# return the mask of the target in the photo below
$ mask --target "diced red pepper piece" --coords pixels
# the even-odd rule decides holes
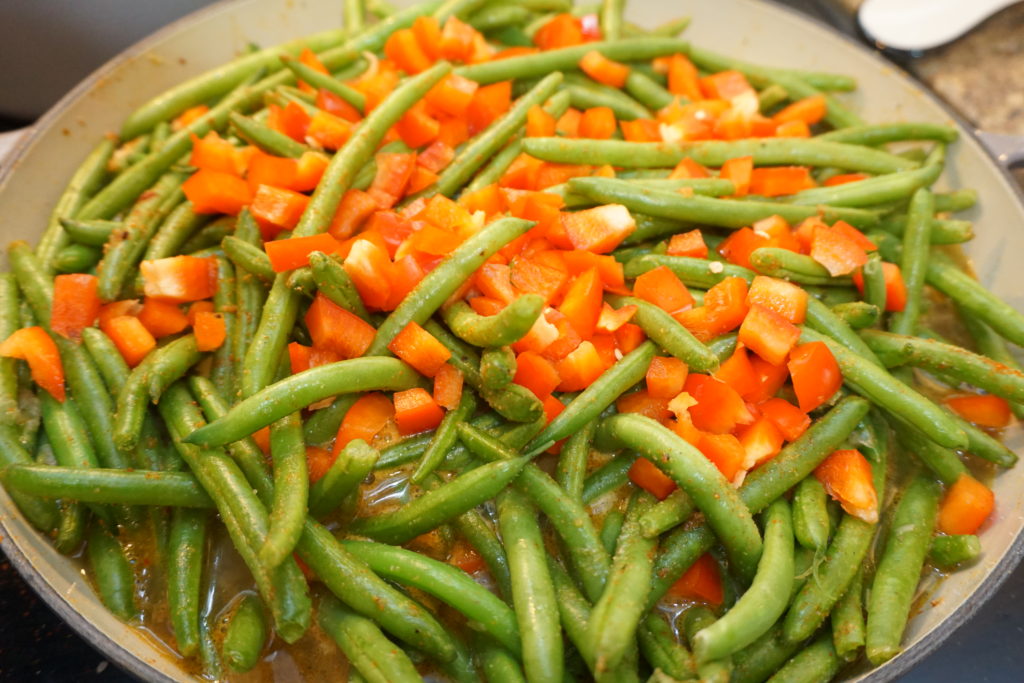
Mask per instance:
[[[879,518],[879,503],[873,482],[871,465],[861,453],[854,449],[834,450],[815,470],[815,475],[832,497],[839,501],[846,512],[869,523],[876,523]]]
[[[418,387],[394,393],[395,417],[400,432],[404,435],[414,434],[436,428],[444,417],[444,411],[434,400],[430,393],[424,389]]]
[[[809,413],[830,399],[839,388],[842,382],[842,376],[837,362],[826,344],[822,342],[811,342],[806,344],[802,344],[793,349],[787,364],[791,375],[794,390],[797,396],[800,409],[805,413]]]
[[[444,367],[451,356],[451,352],[432,335],[412,320],[388,345],[388,349],[425,376],[434,377]]]
[[[80,338],[82,329],[93,325],[98,317],[102,303],[98,296],[98,280],[96,276],[81,273],[57,275],[54,279],[52,308],[50,325],[53,331],[65,337],[75,339]]]
[[[211,298],[217,290],[217,268],[215,258],[182,255],[173,257],[143,261],[139,265],[144,284],[145,296],[171,303],[183,303]]]
[[[16,330],[0,344],[0,356],[25,360],[28,364],[33,381],[59,402],[63,402],[65,398],[64,371],[60,355],[55,343],[42,327],[35,326]]]

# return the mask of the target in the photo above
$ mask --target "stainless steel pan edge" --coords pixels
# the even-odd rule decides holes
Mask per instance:
[[[313,2],[269,0],[226,0],[169,25],[103,66],[56,104],[11,153],[12,163],[0,172],[0,212],[4,237],[36,238],[66,179],[100,134],[114,129],[134,106],[180,80],[231,58],[251,39],[268,44],[340,23],[340,13]],[[981,207],[970,216],[981,228],[979,242],[970,249],[983,280],[1019,308],[1024,308],[1024,277],[1014,271],[1013,255],[1024,253],[1024,199],[1010,176],[990,158],[969,127],[938,100],[884,60],[832,29],[774,4],[741,0],[655,4],[635,1],[629,12],[634,20],[650,25],[677,14],[692,13],[695,21],[687,36],[696,42],[770,64],[843,71],[857,75],[868,93],[854,96],[870,119],[915,118],[956,121],[964,135],[954,154],[949,184],[978,186],[982,194]],[[108,615],[75,568],[26,526],[6,495],[0,492],[0,543],[17,569],[52,608],[94,646],[126,670],[145,680],[188,680],[174,657]],[[1021,533],[1024,504],[1024,475],[1010,471],[995,481],[999,516],[982,538],[986,553],[982,563],[947,580],[934,597],[940,604],[928,608],[912,622],[909,648],[882,668],[860,673],[859,681],[891,680],[907,672],[967,620],[991,596],[1024,555],[1024,538]],[[878,105],[878,89],[898,95],[895,107]],[[1010,435],[1010,444],[1021,452],[1024,440],[1018,431]],[[932,624],[921,623],[938,611],[943,615]],[[31,163],[42,156],[47,163]]]

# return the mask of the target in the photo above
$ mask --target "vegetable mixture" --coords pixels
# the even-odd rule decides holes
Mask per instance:
[[[685,19],[649,30],[624,21],[622,2],[431,0],[398,12],[376,1],[347,0],[345,27],[246,55],[158,96],[128,117],[119,135],[103,139],[74,175],[38,245],[9,245],[10,274],[0,276],[1,481],[25,517],[67,555],[81,554],[100,598],[115,615],[160,634],[200,677],[272,674],[267,655],[290,657],[305,675],[403,683],[428,675],[458,681],[824,681],[860,658],[878,666],[897,654],[923,579],[975,560],[994,501],[985,479],[1018,459],[997,437],[1024,409],[1024,379],[1005,343],[1024,344],[1024,316],[983,289],[951,246],[970,240],[972,225],[949,215],[974,205],[973,191],[932,191],[957,131],[930,123],[865,123],[834,94],[856,87],[847,76],[745,63],[681,41]]]

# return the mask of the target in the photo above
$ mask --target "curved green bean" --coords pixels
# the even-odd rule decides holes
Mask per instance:
[[[717,356],[667,312],[652,303],[633,297],[623,297],[614,295],[608,299],[617,307],[633,305],[638,307],[633,319],[656,344],[686,363],[689,368],[696,372],[711,372],[717,369],[719,364]]]
[[[649,418],[636,414],[619,414],[605,419],[598,428],[624,447],[630,448],[660,468],[690,495],[724,545],[739,574],[745,577],[753,577],[762,551],[761,537],[748,509],[736,491],[711,462],[693,447],[669,430]]]
[[[330,513],[342,504],[346,499],[357,491],[360,484],[373,469],[379,458],[379,452],[367,445],[362,439],[355,439],[347,444],[340,452],[328,471],[309,488],[309,514],[315,518],[320,518]]]
[[[720,619],[698,633],[691,641],[698,663],[725,658],[752,643],[762,636],[787,608],[794,575],[794,549],[793,526],[789,505],[780,498],[769,506],[764,517],[764,551],[758,565],[758,570],[750,587]]]
[[[508,243],[523,234],[533,226],[533,222],[515,218],[502,218],[491,223],[470,237],[454,250],[435,268],[429,272],[381,324],[373,341],[366,352],[367,356],[387,354],[387,345],[410,321],[422,325],[464,282],[466,277],[477,269],[491,256]]]
[[[388,358],[358,358],[321,366],[292,375],[269,386],[234,405],[226,415],[188,435],[186,443],[208,446],[219,446],[247,436],[264,426],[320,400],[339,394],[381,390],[390,391],[405,390],[419,385],[420,377],[412,368],[399,360]]]
[[[475,346],[488,348],[506,346],[518,341],[527,333],[542,313],[545,303],[542,296],[534,294],[524,294],[514,300],[497,314],[489,316],[478,315],[464,301],[460,300],[441,309],[442,317],[452,332],[467,342]]]
[[[194,655],[200,648],[200,594],[209,516],[206,510],[174,509],[172,513],[168,545],[167,578],[168,613],[178,650],[185,658]]]

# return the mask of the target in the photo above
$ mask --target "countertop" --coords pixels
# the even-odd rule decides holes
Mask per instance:
[[[1024,135],[1024,3],[1004,10],[961,39],[902,64],[935,91],[971,123],[990,132]],[[75,633],[47,609],[0,554],[0,652],[0,680],[57,682],[71,680],[119,683],[133,680],[78,638]],[[1024,634],[1024,567],[1018,569],[966,627],[960,629],[935,653],[903,679],[909,683],[964,680],[992,682],[1018,681],[1024,678],[1024,648],[1020,644]],[[840,17],[833,7],[824,9],[812,0],[792,0],[788,3],[824,19]],[[841,0],[840,8],[853,9],[860,0]],[[1018,181],[1024,186],[1024,169],[1017,172]]]

